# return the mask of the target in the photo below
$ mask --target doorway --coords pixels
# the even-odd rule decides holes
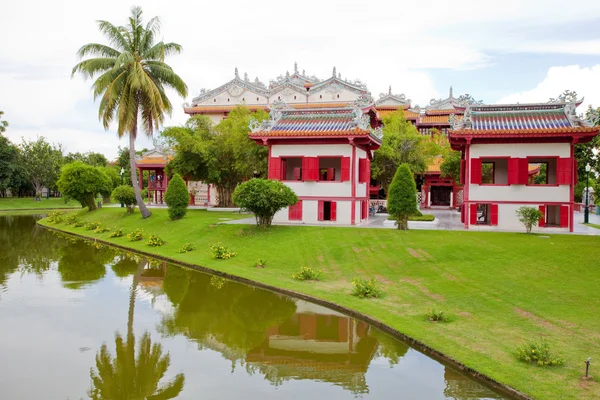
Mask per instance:
[[[431,206],[450,206],[450,201],[452,193],[452,186],[431,186]]]

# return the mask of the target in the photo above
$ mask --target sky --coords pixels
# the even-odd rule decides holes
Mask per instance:
[[[183,52],[166,60],[188,85],[189,95],[185,100],[169,92],[174,109],[165,126],[183,124],[187,118],[181,105],[197,96],[202,88],[213,89],[234,78],[234,68],[264,82],[293,70],[294,62],[309,75],[327,79],[335,66],[344,79],[361,79],[376,98],[391,85],[393,94],[403,93],[416,105],[426,106],[432,98],[447,98],[449,86],[453,86],[455,97],[467,93],[486,103],[544,102],[570,88],[586,99],[578,111],[584,112],[588,105],[600,106],[600,1],[582,0],[567,4],[564,0],[442,1],[412,2],[386,1],[305,1],[299,2],[265,1],[141,1],[130,3],[114,0],[99,2],[30,0],[11,2],[3,6],[0,28],[0,108],[10,125],[5,135],[15,143],[43,136],[51,143],[62,143],[67,152],[101,152],[111,159],[116,157],[118,146],[128,146],[126,138],[119,140],[114,126],[105,131],[98,119],[98,105],[90,91],[91,81],[79,76],[71,77],[71,69],[79,61],[75,54],[81,46],[89,42],[107,43],[97,28],[96,20],[106,20],[120,26],[126,23],[132,5],[141,5],[147,20],[158,15],[162,22],[161,40],[182,44]],[[136,148],[152,148],[152,141],[140,136]]]

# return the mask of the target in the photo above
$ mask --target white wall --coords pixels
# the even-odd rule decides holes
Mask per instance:
[[[316,157],[317,156],[344,156],[348,157],[352,155],[352,146],[349,144],[334,144],[312,145],[292,145],[278,144],[271,147],[271,157],[296,156]]]
[[[243,91],[239,96],[233,96],[226,90],[214,96],[202,101],[197,104],[198,107],[209,106],[233,106],[241,104],[254,105],[267,105],[267,97],[261,94],[255,93],[244,88]]]
[[[515,143],[513,144],[474,144],[470,146],[470,158],[492,157],[494,156],[501,157],[509,156],[512,157],[522,157],[547,156],[570,157],[570,143]]]
[[[309,92],[308,101],[309,103],[313,103],[346,102],[352,102],[356,100],[359,96],[359,94],[353,91],[344,88],[340,88],[339,91],[328,91],[326,87],[316,92],[312,93]]]
[[[469,225],[469,230],[486,231],[500,230],[513,231],[521,231],[525,232],[525,227],[519,220],[516,214],[517,209],[523,206],[528,206],[537,208],[544,203],[538,204],[498,204],[498,226],[474,225]],[[544,227],[534,227],[532,231],[543,233],[562,232],[567,232],[570,228]],[[469,212],[466,217],[470,218]]]
[[[318,200],[303,200],[302,205],[302,221],[288,221],[289,212],[288,208],[279,211],[274,217],[273,221],[279,223],[313,224],[330,225],[351,225],[351,201],[336,201],[337,205],[336,214],[336,221],[318,221]],[[360,214],[357,214],[356,222],[359,222]]]

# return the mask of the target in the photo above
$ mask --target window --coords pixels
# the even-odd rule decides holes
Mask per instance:
[[[337,213],[337,203],[332,201],[318,201],[318,221],[336,221]]]
[[[218,100],[214,99],[212,100],[215,102]]]
[[[494,163],[492,162],[482,162],[482,178],[481,183],[484,184],[494,184]]]
[[[259,101],[259,97],[257,97],[256,99],[257,103]]]
[[[282,158],[282,165],[281,167],[283,176],[283,180],[293,180],[297,181],[302,180],[303,176],[302,175],[302,157],[291,157],[289,158]]]
[[[289,213],[288,218],[291,222],[292,220],[301,221],[302,219],[302,201],[300,200],[299,202],[294,205],[289,207]]]
[[[294,100],[296,100],[296,96],[294,96]]]
[[[338,93],[337,96],[338,100],[340,97]]]
[[[227,98],[227,102],[231,101],[229,100],[231,99]]]
[[[320,95],[319,98],[322,99],[322,95]]]
[[[538,158],[540,159],[528,158],[528,184],[533,185],[550,185],[557,184],[557,158]]]
[[[480,203],[471,203],[469,208],[470,214],[470,225],[491,225],[493,226],[498,225],[498,204]]]
[[[543,215],[540,219],[538,225],[541,227],[569,227],[569,222],[570,210],[568,205],[543,205],[538,207]]]
[[[241,100],[245,102],[245,98],[241,98],[243,99]]]
[[[338,157],[333,158],[323,157],[319,157],[318,161],[319,163],[319,181],[341,181],[341,169],[342,159]]]
[[[546,213],[545,217],[546,217],[545,225],[549,227],[560,227],[560,206],[554,205],[550,206],[546,206]]]
[[[509,180],[509,158],[471,158],[471,183],[482,185],[507,185]]]

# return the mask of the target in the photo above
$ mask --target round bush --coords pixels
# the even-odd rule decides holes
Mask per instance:
[[[190,197],[187,187],[185,182],[179,174],[175,174],[169,182],[165,196],[165,202],[167,203],[169,216],[171,220],[181,219],[186,215]]]
[[[257,225],[269,227],[276,212],[288,206],[294,205],[298,202],[298,198],[293,190],[279,181],[277,181],[255,178],[239,185],[235,190],[233,194],[233,201],[237,205],[251,211],[255,214]]]
[[[132,213],[135,207],[136,203],[135,192],[132,186],[124,185],[120,185],[115,188],[112,193],[111,198],[115,201],[119,203],[123,203],[127,208],[127,212],[128,214]]]

